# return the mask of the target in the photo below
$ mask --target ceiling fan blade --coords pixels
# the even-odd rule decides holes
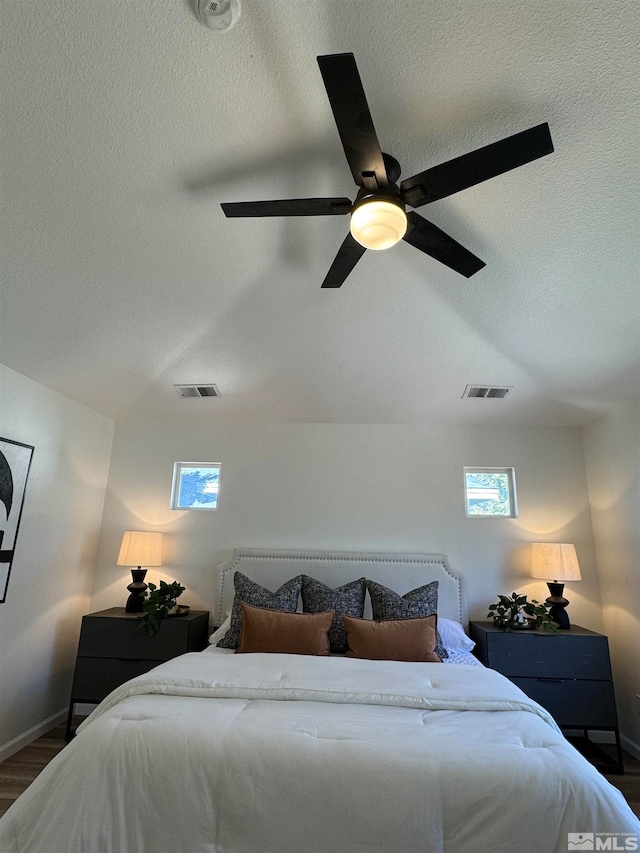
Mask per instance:
[[[387,186],[389,182],[382,154],[358,70],[353,53],[343,53],[316,57],[318,62],[345,154],[355,182],[358,186],[365,186],[365,173],[374,173],[378,186]]]
[[[441,164],[402,181],[400,188],[403,201],[414,208],[435,201],[499,175],[553,152],[553,145],[548,124],[544,123]]]
[[[485,266],[485,263],[444,232],[415,212],[410,212],[406,215],[409,221],[407,232],[403,239],[413,246],[464,276],[468,278]]]
[[[337,254],[322,284],[322,288],[339,288],[343,283],[364,253],[366,249],[354,239],[349,232]]]
[[[352,202],[347,198],[309,198],[305,199],[297,199],[222,203],[221,205],[226,217],[232,218],[237,217],[299,216],[318,215],[340,215],[349,213],[352,208]]]

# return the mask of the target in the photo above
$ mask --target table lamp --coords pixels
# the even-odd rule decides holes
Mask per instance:
[[[138,566],[131,569],[132,577],[132,582],[127,588],[130,593],[125,609],[125,613],[139,613],[143,611],[144,593],[148,586],[144,581],[147,569],[141,566],[153,567],[162,565],[162,533],[154,532],[142,532],[128,531],[124,533],[117,561],[117,566]]]
[[[532,543],[532,560],[531,577],[547,580],[550,596],[545,600],[550,607],[550,616],[562,630],[570,630],[570,622],[565,608],[570,602],[563,596],[564,582],[581,580],[581,574],[574,545],[561,543]]]

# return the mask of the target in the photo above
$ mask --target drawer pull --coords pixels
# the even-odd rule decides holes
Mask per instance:
[[[124,662],[140,663],[139,662],[143,659],[125,658],[121,657],[116,659],[119,661]]]
[[[537,681],[543,682],[556,683],[562,683],[563,679],[559,678],[543,677],[539,677],[538,676]]]

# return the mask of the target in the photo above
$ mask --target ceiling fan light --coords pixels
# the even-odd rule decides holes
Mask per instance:
[[[367,249],[380,250],[390,248],[403,238],[407,229],[407,219],[404,209],[398,204],[392,201],[384,199],[376,199],[362,203],[352,212],[350,223],[350,231],[355,240]]]

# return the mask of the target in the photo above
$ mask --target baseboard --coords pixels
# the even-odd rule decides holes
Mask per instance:
[[[622,748],[638,760],[640,760],[640,746],[633,741],[629,738],[623,735],[620,736]]]
[[[67,717],[67,710],[62,710],[26,731],[0,747],[0,763],[39,737],[58,725],[65,722]]]

